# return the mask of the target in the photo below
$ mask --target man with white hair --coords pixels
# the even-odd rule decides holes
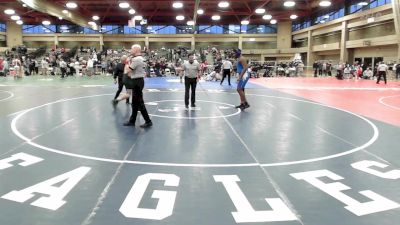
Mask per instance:
[[[147,128],[153,125],[151,120],[148,114],[143,98],[144,78],[146,74],[146,64],[144,59],[141,54],[141,45],[133,45],[131,49],[131,53],[132,57],[129,61],[126,70],[127,77],[126,82],[124,81],[126,88],[132,90],[132,104],[131,102],[132,110],[132,114],[128,122],[125,123],[124,126],[135,126],[136,118],[139,109],[145,121],[145,123],[139,127],[143,128]]]

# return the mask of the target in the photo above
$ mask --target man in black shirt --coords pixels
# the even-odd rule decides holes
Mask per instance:
[[[117,102],[117,100],[116,100],[122,91],[123,89],[124,83],[123,85],[123,80],[125,64],[127,57],[122,55],[121,60],[116,66],[114,70],[114,82],[117,83],[118,83],[118,90],[114,98],[113,103]],[[129,104],[129,97],[126,101],[126,104]]]

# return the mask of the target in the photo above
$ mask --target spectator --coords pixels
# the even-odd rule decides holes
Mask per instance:
[[[396,74],[396,79],[399,79],[400,77],[400,59],[399,61],[395,68]]]
[[[368,69],[363,72],[363,77],[361,78],[366,79],[372,79],[373,75],[373,71],[369,68],[366,68]]]

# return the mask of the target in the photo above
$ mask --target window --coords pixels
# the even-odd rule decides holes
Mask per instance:
[[[41,25],[23,25],[22,30],[23,28],[23,33],[27,33],[27,34],[31,33],[38,34],[51,33],[55,33],[56,31],[56,25],[51,25],[47,26]]]
[[[80,26],[76,25],[57,25],[57,33],[82,33],[84,32],[84,28]]]
[[[187,33],[192,34],[193,32],[193,26],[176,26],[176,34],[189,34]]]
[[[6,32],[6,25],[1,23],[0,24],[0,32]]]
[[[100,29],[102,33],[109,34],[124,34],[124,30],[125,30],[124,26],[118,25],[102,25]]]
[[[357,5],[362,0],[346,0],[346,7],[339,5],[334,11],[321,13],[312,15],[310,19],[298,22],[294,22],[292,27],[292,31],[296,31],[304,29],[313,25],[319,24],[337,19],[345,16],[347,11],[348,15],[349,14],[357,13],[363,11],[375,8],[386,4],[390,4],[393,0],[368,0],[369,4],[365,6]]]
[[[292,29],[292,31],[296,31],[301,30],[307,28],[311,26],[311,20],[307,20],[305,21],[301,21],[293,24]]]
[[[368,5],[364,6],[361,6],[357,4],[361,1],[352,1],[352,3],[349,7],[349,14],[351,14],[367,10],[375,8],[386,4],[390,4],[391,2],[391,0],[370,0]]]
[[[313,25],[328,22],[342,17],[345,15],[345,11],[344,7],[343,7],[327,13],[314,15],[313,18],[312,22],[311,22],[310,26]]]
[[[128,26],[124,26],[124,34],[142,34],[141,26],[130,27]]]
[[[97,34],[100,32],[89,28],[84,27],[86,28],[83,29],[83,33],[86,34]]]
[[[217,25],[212,26],[208,25],[200,25],[198,29],[198,33],[201,34],[223,34],[223,28],[220,26],[215,26]]]
[[[147,26],[148,33],[159,34],[176,34],[177,32],[177,27],[173,26]]]
[[[239,25],[229,25],[225,31],[224,32],[224,33],[229,34],[236,34],[240,33],[241,26]]]

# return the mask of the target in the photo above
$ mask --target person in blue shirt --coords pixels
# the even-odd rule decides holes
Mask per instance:
[[[240,97],[241,104],[238,106],[235,107],[240,109],[243,110],[250,107],[250,106],[247,101],[245,94],[245,87],[247,83],[250,78],[250,74],[248,72],[248,65],[247,60],[244,56],[243,58],[240,48],[235,51],[236,57],[237,60],[238,58],[237,67],[237,73],[239,74],[238,79],[237,91]]]

